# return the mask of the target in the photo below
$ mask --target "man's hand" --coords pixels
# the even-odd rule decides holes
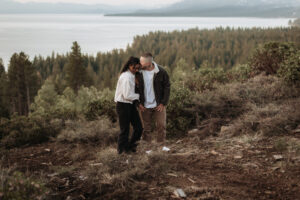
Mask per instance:
[[[162,104],[161,104],[155,108],[156,111],[161,112],[162,112],[165,106]]]
[[[139,108],[141,112],[143,112],[147,109],[141,104],[139,104]]]

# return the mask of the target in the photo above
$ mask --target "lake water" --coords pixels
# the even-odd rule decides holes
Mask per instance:
[[[51,55],[52,52],[59,53],[64,53],[69,52],[73,41],[78,41],[81,47],[82,52],[94,55],[100,51],[105,52],[117,48],[126,48],[127,45],[132,43],[134,36],[146,34],[151,31],[155,31],[159,30],[163,31],[184,30],[197,27],[201,30],[205,28],[210,29],[221,26],[224,27],[284,27],[288,26],[289,19],[283,19],[279,18],[275,19],[257,18],[219,18],[181,17],[108,17],[100,15],[67,15],[49,14],[17,15],[14,14],[10,15],[0,15],[0,58],[2,58],[7,67],[9,60],[13,53],[23,51],[30,56],[31,60],[36,55],[40,55],[44,56]]]

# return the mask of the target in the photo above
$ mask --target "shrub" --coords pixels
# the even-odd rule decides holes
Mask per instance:
[[[271,76],[259,75],[250,79],[244,83],[236,83],[228,84],[224,86],[220,86],[220,90],[226,90],[221,87],[225,87],[232,91],[232,95],[238,96],[244,102],[248,102],[253,103],[258,105],[267,104],[272,102],[281,101],[291,98],[298,97],[300,94],[300,90],[295,87],[292,87],[282,84],[282,82],[277,76]]]
[[[298,52],[292,55],[286,60],[282,63],[279,69],[278,74],[286,83],[291,84],[300,85],[300,51],[298,51]]]
[[[228,79],[225,72],[223,68],[217,67],[219,68],[213,68],[205,66],[205,65],[200,67],[200,69],[195,69],[188,65],[184,59],[182,59],[178,61],[177,67],[173,70],[171,80],[176,83],[177,82],[182,84],[190,90],[196,92],[201,92],[201,91],[214,89],[214,84],[217,83],[224,83],[228,82]]]
[[[13,172],[9,170],[3,169],[1,169],[0,176],[0,199],[5,200],[12,200],[10,199],[19,200],[23,200],[28,199],[37,200],[45,198],[45,194],[49,193],[48,192],[43,183],[34,179],[30,177],[26,177],[23,173],[17,171]]]
[[[236,81],[239,82],[245,81],[249,79],[252,75],[252,73],[253,73],[251,68],[248,64],[244,64],[242,65],[238,65],[234,67],[231,69],[226,73],[229,81],[232,82]]]
[[[171,87],[170,101],[167,107],[167,131],[168,137],[176,137],[185,135],[187,131],[191,126],[194,123],[195,115],[188,111],[188,108],[191,107],[191,97],[192,93],[185,87],[179,83],[173,83]]]
[[[294,45],[290,43],[269,42],[259,46],[254,52],[250,59],[249,64],[252,68],[255,71],[259,73],[264,71],[267,75],[272,74],[276,74],[281,65],[288,57],[296,52]]]
[[[16,116],[9,120],[1,120],[0,129],[2,136],[1,145],[5,146],[6,148],[10,148],[17,147],[25,145],[31,145],[41,143],[47,141],[51,137],[55,136],[61,128],[60,126],[53,126],[50,122],[40,118],[27,117],[23,116]]]
[[[205,90],[210,90],[215,89],[214,85],[217,83],[224,83],[228,82],[228,80],[225,72],[223,68],[212,68],[204,67],[194,72],[192,76],[186,80],[186,84],[188,88],[192,91],[201,92]]]
[[[260,106],[260,107],[253,105],[249,111],[244,113],[240,118],[232,122],[227,131],[235,135],[256,133],[258,132],[263,134],[267,136],[275,136],[284,134],[288,133],[290,129],[296,128],[300,122],[300,112],[296,109],[300,106],[299,102],[299,98],[294,101],[285,103],[285,104],[278,105],[271,103],[264,106]]]
[[[99,117],[103,116],[107,116],[112,122],[116,122],[117,120],[116,105],[114,101],[114,91],[111,91],[107,89],[103,91],[102,90],[101,96],[100,98],[96,100],[89,103],[87,107],[86,111],[84,114],[86,119],[89,120],[95,120]]]
[[[250,79],[243,83],[239,82],[231,83],[224,85],[218,85],[214,91],[207,91],[194,95],[193,103],[194,107],[191,109],[199,115],[200,125],[199,127],[204,127],[205,132],[210,132],[210,128],[215,134],[222,126],[232,122],[227,132],[235,134],[245,134],[258,132],[262,132],[268,135],[273,134],[286,133],[285,126],[294,126],[298,123],[297,118],[297,112],[289,113],[293,110],[297,110],[297,106],[293,104],[284,103],[293,99],[297,99],[300,95],[300,91],[298,88],[289,86],[282,84],[281,80],[274,76],[268,76],[260,75]],[[286,112],[290,112],[287,114],[283,114]],[[288,120],[284,116],[289,117]]]
[[[102,91],[98,91],[94,86],[86,87],[82,86],[79,90],[77,96],[72,89],[68,87],[63,91],[62,95],[58,95],[58,94],[55,90],[55,86],[49,78],[39,91],[37,96],[35,98],[35,102],[31,106],[32,111],[31,116],[35,116],[50,119],[58,118],[66,120],[69,119],[74,119],[80,116],[81,114],[88,113],[96,119],[97,115],[93,116],[93,112],[91,115],[91,110],[98,112],[93,110],[98,108],[96,102],[101,102],[101,106],[109,110],[105,113],[111,113],[109,108],[109,101],[112,101],[111,96],[111,91],[106,90]]]
[[[56,91],[55,90],[55,86],[49,79],[45,81],[45,82],[41,88],[38,92],[37,96],[34,98],[34,102],[35,103],[31,104],[31,109],[32,113],[29,115],[34,116],[38,116],[46,118],[52,117],[57,117],[57,112],[55,106],[58,100],[58,95]]]
[[[199,115],[201,120],[204,120],[212,118],[224,118],[222,119],[230,118],[234,118],[240,115],[240,114],[244,109],[244,102],[234,88],[230,87],[234,84],[229,84],[225,85],[218,85],[216,90],[212,91],[204,91],[206,92],[196,94],[193,100],[194,109]]]

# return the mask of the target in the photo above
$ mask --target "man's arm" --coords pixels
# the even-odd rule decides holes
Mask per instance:
[[[163,91],[164,89],[164,95],[161,103],[165,106],[167,105],[169,100],[170,94],[170,83],[169,76],[165,70],[164,73],[163,86],[164,84],[163,88],[164,87]]]

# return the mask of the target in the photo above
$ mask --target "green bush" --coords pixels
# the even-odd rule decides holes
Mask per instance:
[[[178,62],[177,67],[173,70],[171,80],[174,82],[179,82],[186,87],[191,91],[196,92],[201,92],[205,90],[210,90],[216,88],[213,86],[217,83],[224,83],[228,82],[228,78],[226,73],[224,69],[220,67],[214,68],[208,67],[205,65],[201,66],[199,69],[195,69],[188,65],[184,59],[180,59]]]
[[[54,126],[48,121],[41,118],[37,118],[21,116],[16,116],[8,120],[1,120],[0,126],[1,138],[1,146],[8,148],[19,147],[19,146],[36,144],[41,143],[47,141],[51,137],[55,136],[59,131],[61,127],[59,126]]]
[[[110,96],[107,91],[99,91],[94,87],[84,87],[82,86],[79,90],[77,94],[70,88],[68,87],[63,91],[62,95],[58,95],[55,89],[55,86],[49,78],[45,83],[39,91],[37,96],[35,98],[35,102],[31,106],[32,111],[31,116],[41,117],[49,119],[59,118],[65,120],[78,118],[78,116],[87,112],[90,110],[89,105],[97,101],[103,101],[109,98]]]
[[[195,121],[195,115],[194,115],[187,109],[192,106],[191,105],[192,94],[189,89],[185,87],[179,82],[176,83],[172,83],[171,90],[170,100],[168,105],[167,108],[167,133],[168,137],[177,137],[184,136],[189,128],[191,128],[192,125]]]
[[[269,42],[259,46],[254,52],[250,59],[249,64],[252,68],[254,72],[255,70],[257,73],[264,72],[268,75],[271,74],[276,74],[281,65],[288,57],[296,52],[296,50],[293,44],[289,43]]]
[[[0,180],[0,199],[3,200],[37,200],[45,198],[45,194],[49,193],[48,192],[44,185],[44,184],[39,181],[34,180],[33,178],[27,177],[22,173],[17,171],[13,172],[11,172],[8,170],[1,169]]]
[[[101,97],[98,99],[88,104],[85,114],[85,118],[88,120],[96,120],[98,117],[103,116],[107,116],[112,122],[116,122],[117,120],[116,105],[114,101],[114,91],[111,91],[107,89],[103,91],[102,92]]]
[[[286,83],[291,84],[300,85],[300,51],[298,51],[298,52],[290,56],[285,62],[281,64],[279,71],[278,69],[278,74]]]
[[[234,67],[227,72],[227,76],[229,81],[232,82],[236,81],[239,82],[245,81],[249,79],[252,75],[252,70],[250,66],[246,64],[242,64],[244,65],[238,65]]]

